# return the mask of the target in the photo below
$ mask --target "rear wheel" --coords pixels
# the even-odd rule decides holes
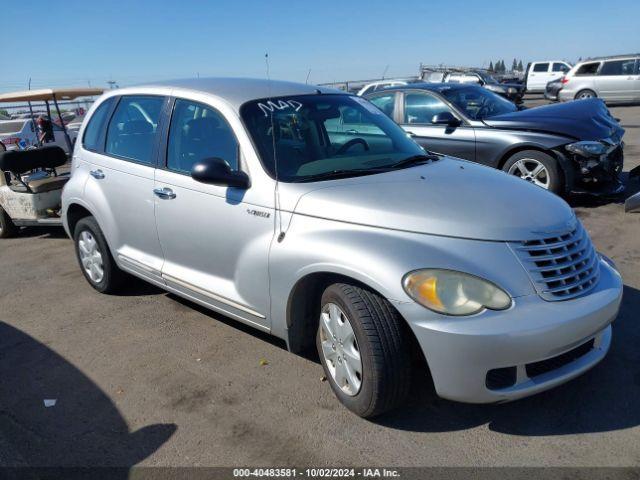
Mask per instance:
[[[575,97],[576,100],[586,99],[593,98],[597,98],[597,96],[595,92],[589,89],[585,89],[578,92]]]
[[[75,247],[77,258],[84,276],[93,288],[102,293],[114,293],[120,288],[126,277],[116,264],[111,254],[104,236],[96,221],[93,217],[85,217],[78,221],[73,232]]]
[[[410,349],[404,324],[399,315],[385,299],[368,290],[350,284],[333,284],[326,289],[322,297],[320,318],[316,341],[320,359],[332,389],[341,402],[349,409],[361,417],[373,417],[396,407],[404,401],[408,393],[411,378]]]
[[[0,206],[0,238],[8,238],[16,236],[18,233],[18,228],[13,222],[9,216],[4,209]]]
[[[524,150],[513,155],[504,163],[503,170],[512,175],[516,176],[557,194],[562,193],[563,189],[560,168],[556,159],[546,153],[535,150]]]

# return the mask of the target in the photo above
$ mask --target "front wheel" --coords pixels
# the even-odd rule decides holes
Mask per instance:
[[[102,293],[115,293],[124,282],[125,275],[116,264],[112,256],[103,233],[93,217],[85,217],[78,221],[73,233],[77,258],[84,276],[93,288]]]
[[[327,288],[322,296],[319,323],[316,339],[316,343],[323,368],[334,393],[347,408],[362,417],[370,418],[399,406],[407,396],[411,379],[410,348],[402,319],[387,300],[368,290],[350,284],[333,284]]]
[[[512,155],[503,166],[504,171],[540,187],[558,194],[563,192],[562,178],[559,165],[556,159],[549,155],[543,152],[535,150],[525,150]]]
[[[18,232],[18,228],[13,222],[9,216],[4,209],[0,206],[0,238],[10,238],[16,236]]]

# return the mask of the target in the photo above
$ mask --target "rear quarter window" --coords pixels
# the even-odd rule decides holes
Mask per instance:
[[[112,97],[100,104],[89,120],[89,122],[84,132],[83,141],[83,147],[89,150],[98,151],[102,149],[102,145],[100,145],[100,141],[106,122],[107,116],[116,98]]]

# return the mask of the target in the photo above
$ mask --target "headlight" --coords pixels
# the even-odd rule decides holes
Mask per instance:
[[[507,90],[508,94],[513,95],[517,93],[518,92],[516,88],[512,87],[509,87]]]
[[[587,157],[598,156],[602,155],[607,153],[608,147],[602,143],[595,141],[582,141],[566,145],[565,149],[572,153]]]
[[[491,282],[469,274],[450,270],[436,269],[426,269],[410,272],[403,278],[403,286],[407,294],[418,303],[436,312],[449,315],[469,315],[480,312],[485,309],[502,310],[509,308],[511,304],[511,299],[508,294]]]

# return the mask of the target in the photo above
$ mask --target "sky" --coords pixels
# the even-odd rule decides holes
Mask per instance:
[[[122,86],[175,78],[218,76],[266,77],[265,52],[269,54],[270,78],[316,83],[385,77],[415,75],[421,63],[486,67],[492,61],[503,59],[509,68],[514,58],[527,61],[560,59],[572,61],[585,57],[640,52],[640,0],[537,0],[525,2],[496,0],[470,1],[389,0],[347,1],[324,0],[312,2],[300,0],[244,1],[144,0],[138,1],[46,0],[4,1],[0,31],[0,45],[3,59],[0,69],[0,92],[27,89],[30,77],[32,88],[59,86],[105,86],[110,79]]]

